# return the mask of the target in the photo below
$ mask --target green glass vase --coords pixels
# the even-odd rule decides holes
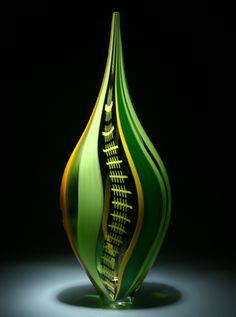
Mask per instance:
[[[128,89],[125,74],[122,50],[119,13],[114,11],[112,18],[109,47],[106,66],[102,84],[95,106],[85,129],[70,157],[64,171],[61,184],[60,201],[64,227],[71,246],[81,265],[104,302],[113,307],[131,304],[135,295],[154,262],[166,235],[170,217],[171,193],[167,172],[160,157],[144,130],[135,112]]]

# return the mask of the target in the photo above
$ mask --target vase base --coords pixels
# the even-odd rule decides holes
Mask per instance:
[[[128,297],[120,299],[113,301],[109,301],[108,299],[102,298],[102,302],[104,307],[118,309],[126,309],[131,308],[133,304],[133,300],[134,298],[130,296],[126,296]]]

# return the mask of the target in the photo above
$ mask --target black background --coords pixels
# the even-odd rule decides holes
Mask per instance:
[[[2,10],[1,45],[1,148],[2,168],[1,175],[1,259],[21,259],[31,257],[39,258],[71,252],[62,224],[59,206],[59,191],[62,174],[68,158],[85,127],[95,103],[103,77],[108,49],[112,11],[120,11],[124,56],[128,85],[138,115],[146,131],[163,160],[169,175],[172,189],[172,215],[169,229],[163,247],[163,252],[189,257],[200,257],[218,259],[225,258],[230,263],[235,259],[234,222],[235,203],[234,192],[235,184],[233,152],[235,148],[235,116],[233,111],[235,106],[235,18],[233,9],[226,2],[210,4],[206,2],[167,4],[153,6],[147,2],[139,4],[117,4],[111,1],[109,5],[98,3],[97,8],[92,4],[74,7],[67,5],[44,5],[32,7],[28,4]]]

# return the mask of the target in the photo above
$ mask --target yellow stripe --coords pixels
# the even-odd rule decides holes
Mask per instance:
[[[102,134],[103,136],[107,136],[111,135],[114,130],[114,126],[112,126],[110,130],[106,131],[103,131]]]
[[[74,248],[73,242],[71,237],[69,227],[67,213],[68,215],[67,202],[67,197],[68,177],[72,163],[83,140],[90,126],[94,116],[100,100],[100,98],[105,87],[106,89],[107,87],[107,82],[108,76],[110,72],[111,65],[112,49],[113,45],[112,44],[114,40],[114,24],[115,22],[113,17],[112,23],[112,27],[110,36],[110,40],[108,52],[108,56],[101,86],[95,105],[91,115],[84,131],[76,146],[71,155],[64,170],[64,172],[62,178],[60,192],[60,207],[62,212],[64,227],[66,231],[68,239],[75,254],[78,259],[77,253]]]
[[[108,148],[103,149],[104,154],[105,153],[118,149],[118,146],[116,145],[113,146]]]
[[[73,163],[75,157],[81,145],[90,126],[96,109],[97,108],[97,104],[96,104],[91,115],[89,120],[83,133],[72,153],[68,161],[64,171],[61,183],[60,194],[60,205],[63,217],[63,219],[64,227],[68,237],[68,239],[75,254],[77,258],[78,256],[77,252],[75,249],[72,239],[69,226],[68,219],[67,197],[68,179],[70,170]]]
[[[129,260],[133,250],[136,243],[141,229],[143,217],[144,202],[143,197],[143,193],[140,180],[135,166],[127,144],[124,135],[121,124],[117,97],[117,85],[116,87],[116,91],[115,95],[116,99],[116,108],[117,124],[119,133],[124,150],[131,169],[132,175],[133,175],[136,187],[138,200],[138,216],[136,225],[134,233],[132,239],[128,248],[125,253],[123,258],[121,262],[120,268],[118,276],[118,285],[116,295],[116,299],[118,295],[120,290],[123,274],[127,264]]]

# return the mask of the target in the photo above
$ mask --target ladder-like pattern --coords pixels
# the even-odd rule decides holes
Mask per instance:
[[[118,259],[120,252],[128,233],[127,226],[132,222],[130,213],[132,213],[133,207],[130,202],[132,193],[128,186],[128,176],[125,172],[123,160],[119,156],[119,151],[120,149],[115,137],[116,128],[114,126],[112,122],[112,115],[113,101],[105,105],[104,109],[105,113],[105,122],[104,129],[101,134],[104,138],[104,146],[103,150],[106,160],[106,166],[109,179],[110,200],[107,221],[105,225],[106,230],[105,235],[105,240],[102,252],[101,263],[101,275],[103,283],[110,295],[111,299],[115,300],[118,280]]]

